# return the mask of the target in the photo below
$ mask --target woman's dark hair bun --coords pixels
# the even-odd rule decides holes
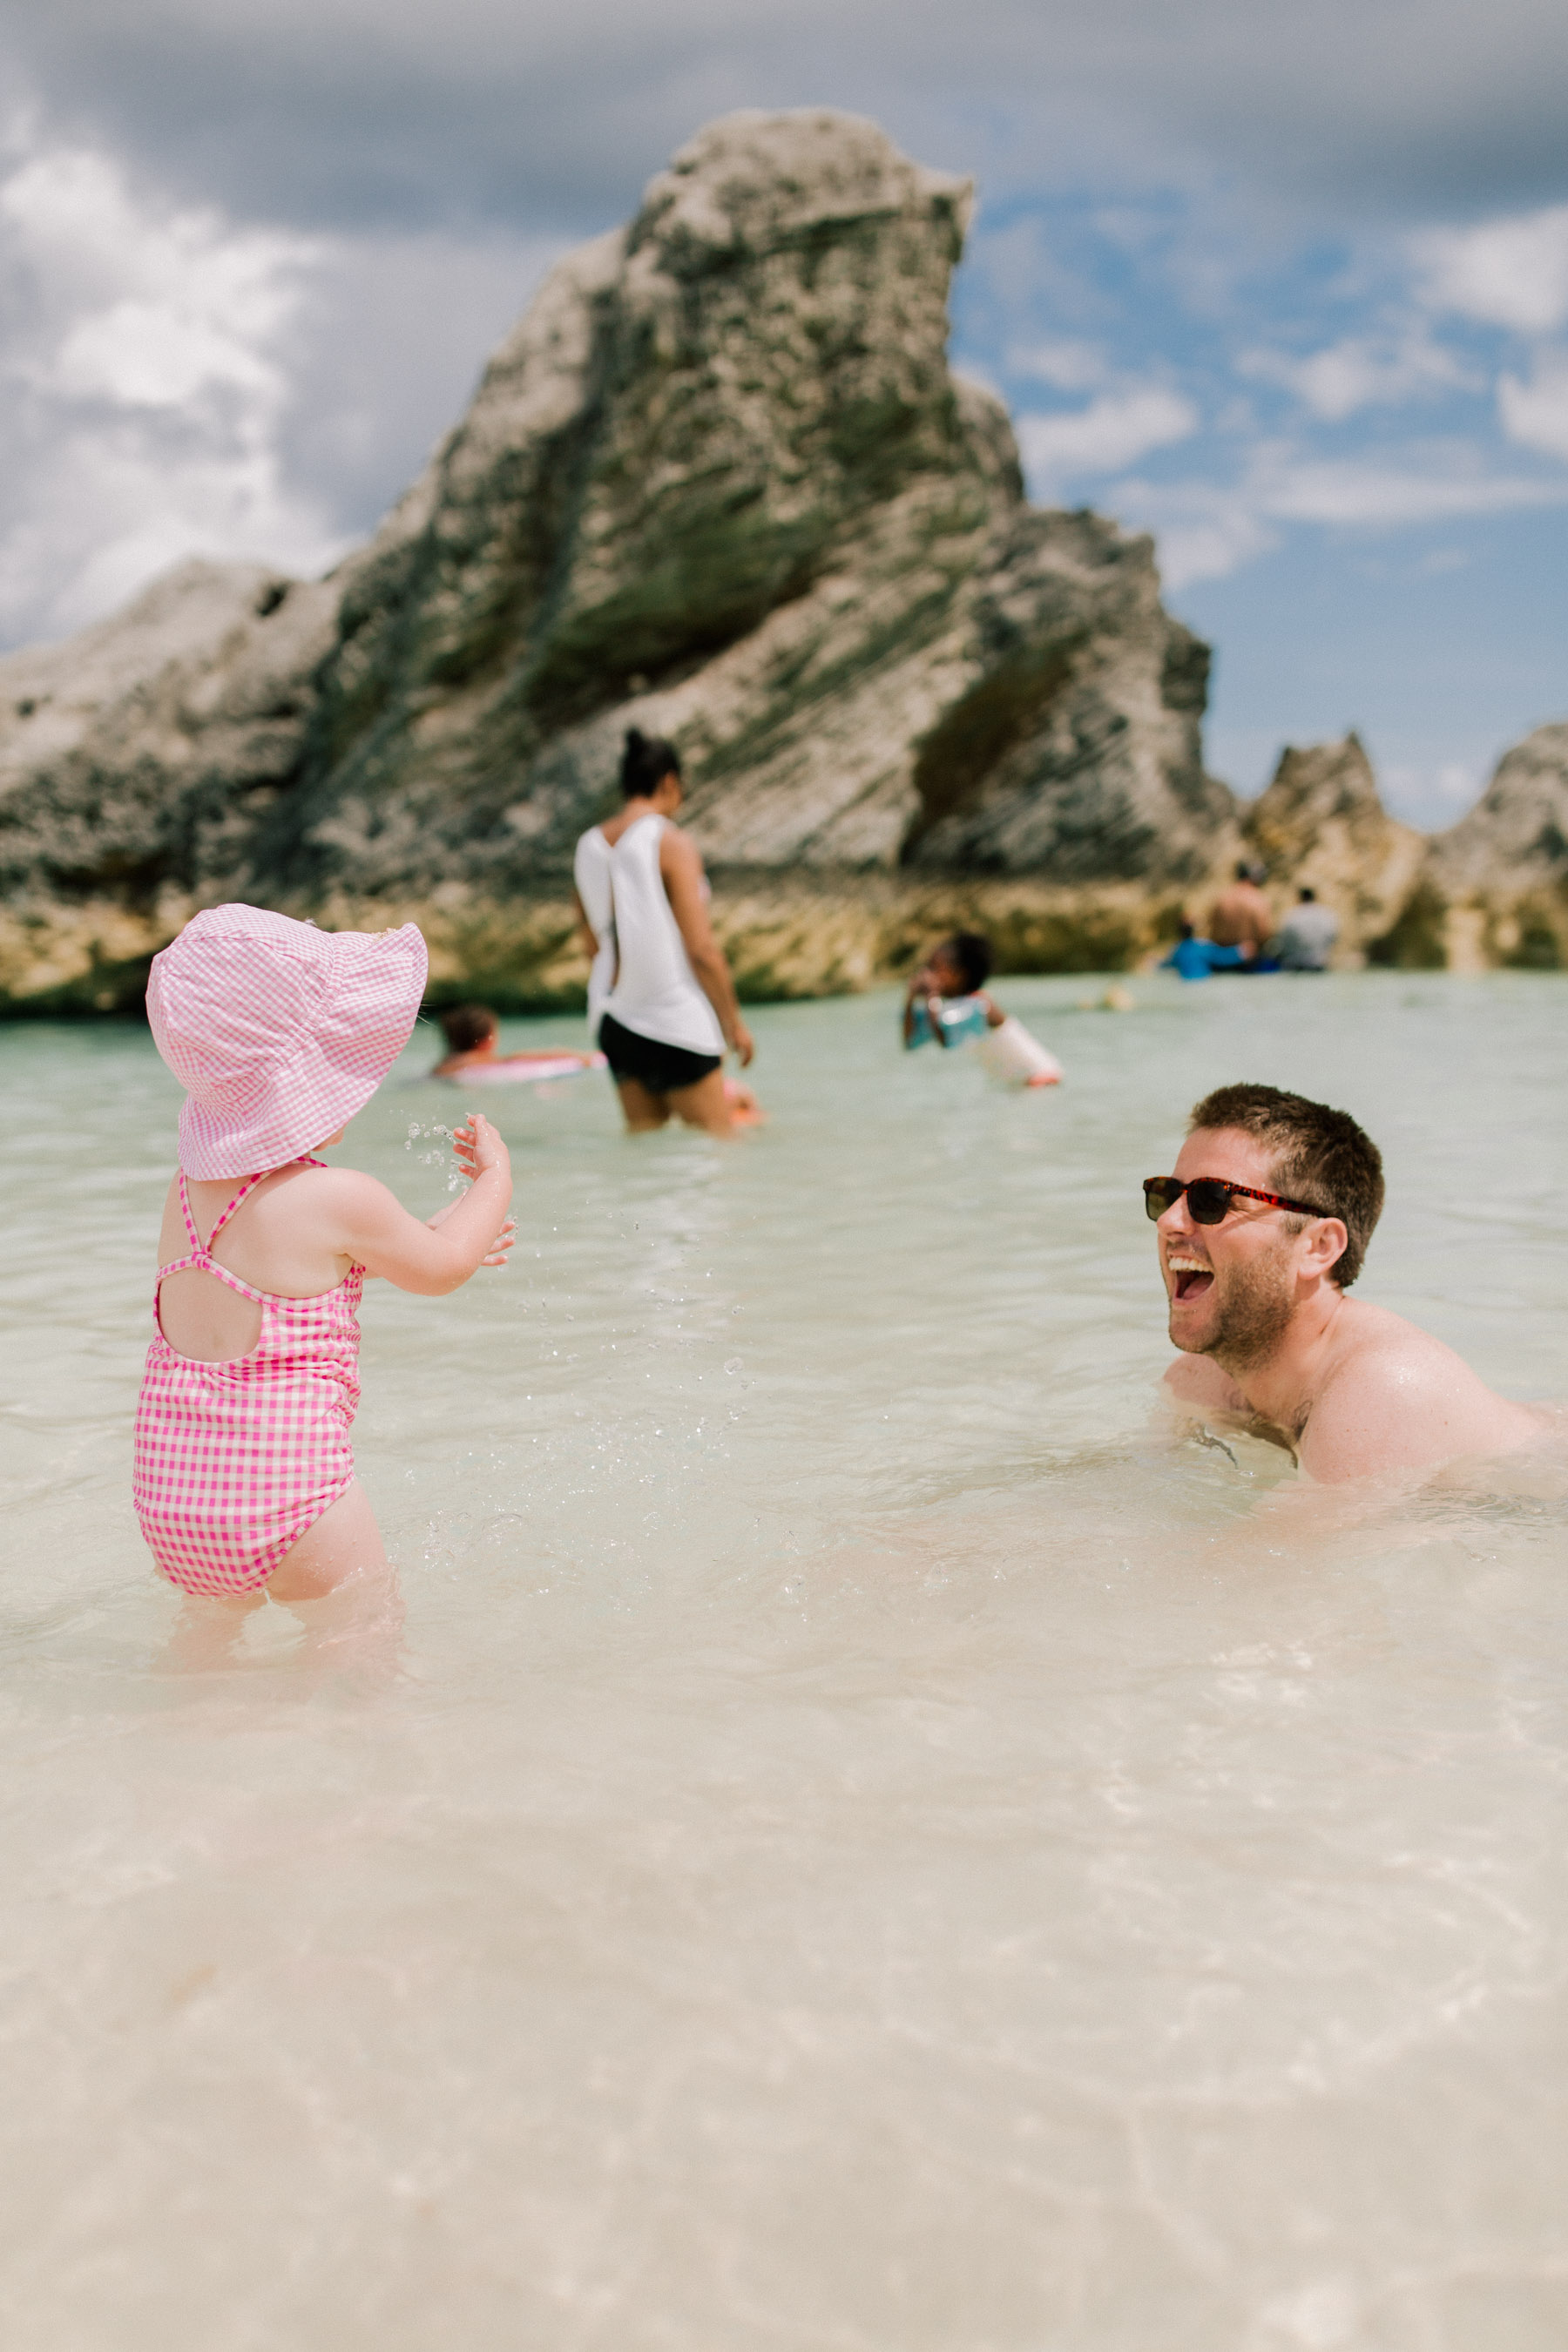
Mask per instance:
[[[638,728],[627,728],[620,766],[620,788],[625,798],[651,797],[667,776],[681,774],[679,755],[674,745],[662,737],[646,737]]]

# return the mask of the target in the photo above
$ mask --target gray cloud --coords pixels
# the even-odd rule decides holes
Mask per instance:
[[[20,76],[62,131],[103,139],[173,184],[219,199],[238,215],[320,227],[416,230],[484,222],[568,234],[624,215],[645,178],[700,121],[734,104],[838,103],[875,113],[925,160],[980,170],[991,191],[1085,177],[1146,183],[1214,173],[1244,181],[1257,202],[1412,219],[1542,203],[1563,184],[1568,16],[1552,0],[1330,0],[1291,8],[1243,0],[972,0],[962,9],[922,0],[780,0],[766,7],[713,0],[578,0],[570,12],[508,0],[280,0],[244,12],[225,0],[68,0],[53,8],[0,0],[0,28]]]

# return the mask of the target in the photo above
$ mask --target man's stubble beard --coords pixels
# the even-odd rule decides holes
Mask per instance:
[[[1233,1267],[1225,1277],[1226,1294],[1213,1338],[1197,1351],[1212,1357],[1226,1372],[1235,1375],[1261,1366],[1276,1352],[1295,1314],[1291,1278],[1280,1256],[1270,1255],[1244,1270]]]

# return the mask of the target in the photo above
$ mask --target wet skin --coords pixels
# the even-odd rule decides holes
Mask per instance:
[[[1164,1375],[1171,1395],[1206,1414],[1236,1415],[1291,1447],[1304,1471],[1325,1484],[1429,1466],[1463,1455],[1494,1455],[1530,1443],[1542,1433],[1546,1416],[1490,1391],[1453,1350],[1392,1312],[1346,1296],[1331,1278],[1346,1234],[1337,1218],[1311,1219],[1296,1234],[1289,1214],[1258,1202],[1239,1201],[1217,1227],[1194,1223],[1184,1193],[1158,1222],[1159,1259],[1169,1304],[1169,1334],[1183,1356]],[[1173,1172],[1184,1181],[1205,1176],[1278,1192],[1273,1155],[1258,1140],[1236,1130],[1197,1130],[1184,1143]]]

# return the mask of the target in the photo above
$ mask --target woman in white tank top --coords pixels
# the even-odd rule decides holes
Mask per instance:
[[[597,825],[581,835],[574,853],[574,886],[581,924],[592,961],[587,985],[587,1018],[591,1042],[596,1045],[600,1020],[615,980],[616,957],[610,874],[611,847]]]
[[[624,810],[580,839],[574,862],[579,910],[594,950],[589,1018],[597,1016],[596,1039],[609,1062],[630,1131],[663,1127],[672,1112],[687,1123],[717,1134],[730,1134],[737,1122],[721,1067],[727,1045],[749,1066],[753,1044],[740,1013],[729,969],[710,926],[700,856],[672,821],[682,797],[679,756],[670,743],[628,730],[621,766]],[[605,997],[597,992],[610,971],[614,982]]]

